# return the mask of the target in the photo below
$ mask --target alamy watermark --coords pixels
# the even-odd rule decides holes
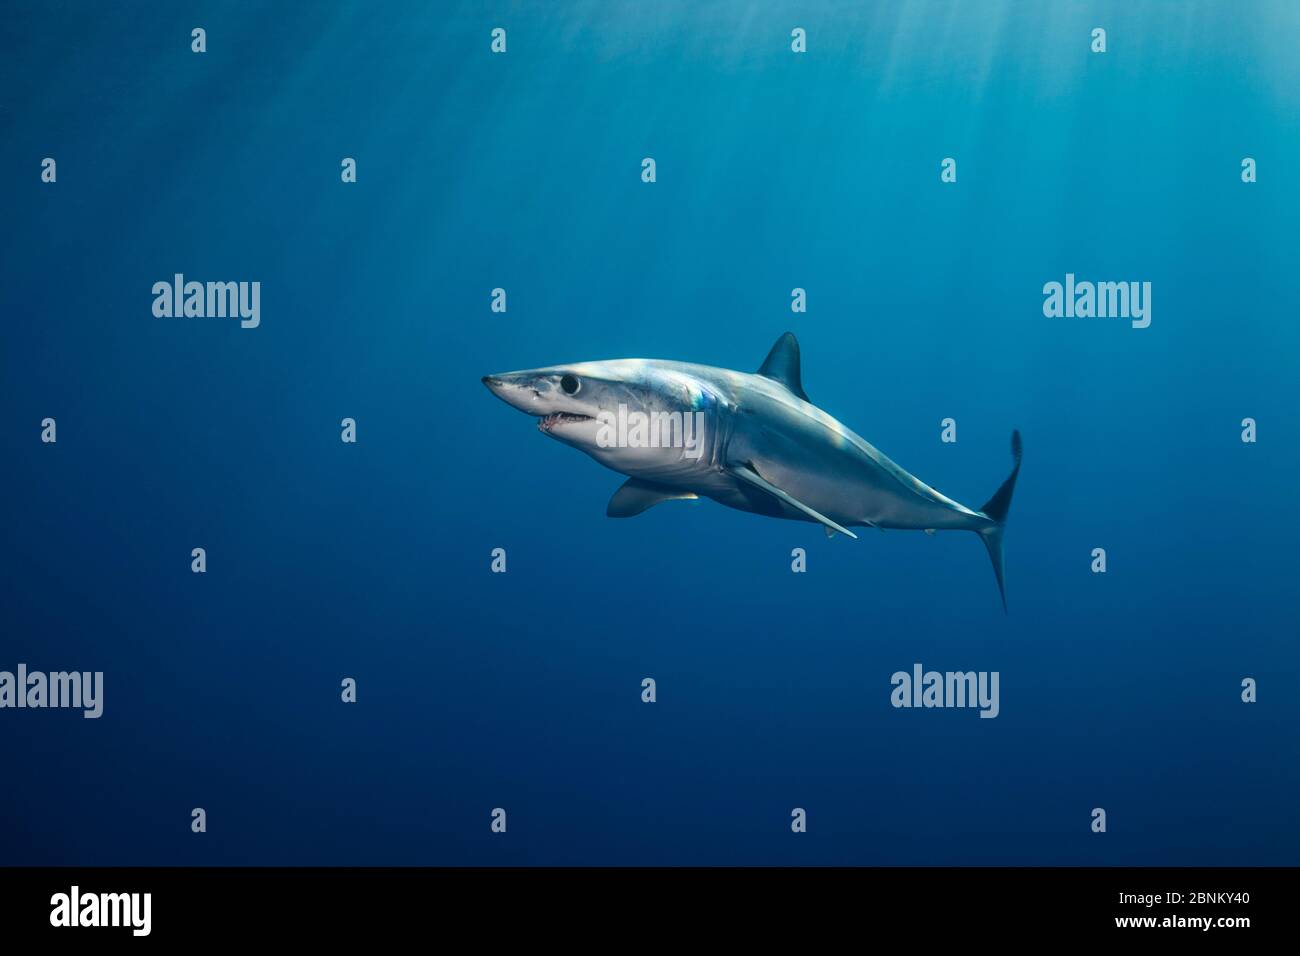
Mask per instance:
[[[596,439],[598,445],[603,448],[682,448],[684,458],[698,458],[702,456],[705,421],[705,412],[655,411],[651,412],[629,411],[625,404],[620,403],[617,413],[605,410],[599,412],[595,418],[600,424]]]
[[[151,893],[83,893],[78,885],[72,885],[68,893],[56,893],[51,898],[50,925],[57,928],[96,927],[130,927],[133,935],[139,937],[151,935]]]
[[[208,318],[240,318],[241,328],[257,328],[260,324],[260,281],[212,282],[185,281],[183,274],[177,272],[171,282],[159,281],[153,284],[153,315],[160,318],[183,317]]]
[[[1073,273],[1066,273],[1065,282],[1049,281],[1043,285],[1044,302],[1042,307],[1044,316],[1051,318],[1112,318],[1131,319],[1132,328],[1147,328],[1151,323],[1151,282],[1077,281]]]
[[[996,718],[1000,711],[999,692],[1000,672],[973,671],[953,672],[923,671],[922,663],[914,663],[911,673],[903,671],[895,672],[890,679],[894,689],[891,693],[891,705],[896,708],[979,708],[981,718]]]
[[[103,672],[28,672],[26,664],[18,663],[16,672],[0,671],[0,708],[74,708],[83,710],[83,718],[98,719],[103,713]]]

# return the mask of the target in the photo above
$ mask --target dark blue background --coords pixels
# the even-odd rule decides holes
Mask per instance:
[[[1296,251],[1300,13],[1293,4],[301,3],[12,3],[0,28],[0,168],[4,232],[0,454],[4,476],[0,668],[104,670],[106,714],[95,722],[70,711],[0,711],[0,863],[1294,864],[1300,861],[1296,592]],[[482,373],[570,361],[643,355],[753,369],[786,327],[800,337],[811,398],[925,481],[976,507],[1006,475],[1010,429],[1023,430],[1026,458],[1007,533],[1009,616],[1003,617],[983,548],[969,535],[864,534],[858,542],[697,502],[667,504],[629,522],[603,517],[618,477],[537,432],[478,384]],[[1001,716],[891,709],[889,675],[918,661],[928,668],[1001,671]],[[1153,282],[1153,325],[1043,318],[1041,288],[1065,276]],[[199,280],[260,280],[263,324],[153,318],[151,285],[178,272]],[[1109,53],[1089,53],[1091,27],[1109,29]],[[1241,157],[1258,158],[1260,182],[1240,183]],[[509,573],[488,573],[492,548],[508,548]],[[508,29],[507,55],[488,53],[492,27]],[[339,703],[342,677],[359,680],[359,703]],[[809,30],[809,53],[790,53],[791,27]],[[1242,677],[1259,680],[1259,704],[1240,703]],[[958,444],[939,443],[940,419],[958,420]],[[190,574],[191,548],[207,548],[208,574]],[[359,182],[340,183],[341,157],[358,159]],[[958,158],[958,184],[939,183],[944,156]],[[508,314],[488,311],[494,286],[509,290]],[[1108,574],[1089,573],[1092,548],[1108,549]],[[342,417],[359,421],[358,444],[339,442]],[[57,445],[38,441],[43,417],[58,419]],[[789,573],[794,546],[808,549],[808,574]],[[495,806],[508,809],[509,833],[488,832]],[[808,314],[790,314],[793,287],[808,289]],[[794,806],[808,809],[809,833],[789,832]],[[640,703],[642,677],[658,680],[658,704]],[[1259,420],[1258,444],[1238,440],[1245,416]],[[207,28],[208,53],[189,52],[193,26]],[[58,159],[58,183],[39,182],[43,157]],[[1109,833],[1089,832],[1095,806],[1108,809]],[[658,183],[639,181],[643,156],[657,158]],[[194,806],[207,808],[209,832],[189,832]]]

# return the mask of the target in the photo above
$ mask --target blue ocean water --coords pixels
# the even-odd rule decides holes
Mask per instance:
[[[104,716],[31,709],[0,711],[0,864],[1300,864],[1297,609],[1297,192],[1300,8],[1291,3],[881,3],[12,3],[0,30],[0,161],[5,231],[0,411],[5,493],[0,669],[104,671]],[[1006,537],[1009,615],[975,536],[864,532],[858,542],[700,502],[666,504],[625,522],[603,515],[620,477],[543,435],[479,385],[484,373],[599,358],[658,356],[753,371],[787,328],[802,342],[804,387],[815,402],[946,495],[978,507],[1007,475],[1011,429],[1024,433],[1024,463]],[[891,708],[890,676],[914,665],[1001,673],[1001,714]],[[151,286],[173,277],[261,281],[261,324],[153,317]],[[1042,286],[1065,278],[1152,282],[1152,323],[1044,317]],[[508,810],[508,833],[489,832],[494,807]],[[1258,160],[1258,183],[1241,182],[1242,157]],[[358,681],[358,703],[339,701],[343,677]],[[340,182],[341,158],[357,159],[357,183]],[[494,287],[508,290],[508,313],[489,311]],[[357,444],[339,441],[342,418],[357,420]],[[190,573],[193,547],[207,549],[207,573]],[[807,549],[808,573],[790,573],[794,547]],[[190,52],[191,28],[207,30],[207,53]],[[39,441],[43,418],[57,419],[57,444]],[[507,53],[490,53],[492,28],[507,30]],[[940,182],[942,158],[957,159],[957,183]],[[489,573],[496,547],[508,550],[508,573]],[[807,30],[808,53],[791,53],[792,28]],[[1090,52],[1092,28],[1107,29],[1107,52]],[[40,182],[42,158],[57,159],[57,182]],[[1258,681],[1258,703],[1240,701],[1243,678]],[[207,833],[190,832],[193,807],[207,810]],[[657,680],[657,703],[641,703],[642,678]],[[790,312],[794,287],[807,289],[807,313]],[[794,807],[807,810],[808,832],[790,832]],[[1091,573],[1092,549],[1106,549],[1107,573]],[[1258,421],[1258,442],[1240,441],[1245,417]],[[1107,810],[1107,833],[1090,832],[1095,807]],[[657,182],[641,182],[642,158],[656,159]]]

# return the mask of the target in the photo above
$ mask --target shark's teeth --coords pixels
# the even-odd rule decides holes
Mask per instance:
[[[591,420],[589,416],[579,414],[559,412],[555,412],[547,415],[539,419],[538,424],[539,430],[543,432],[549,432],[557,425],[565,423],[576,422]]]

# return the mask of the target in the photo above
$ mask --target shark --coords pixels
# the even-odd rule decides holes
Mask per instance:
[[[546,436],[578,449],[627,479],[614,493],[605,510],[610,517],[627,519],[666,501],[707,498],[733,509],[768,517],[821,524],[829,536],[859,537],[852,529],[976,532],[980,537],[992,562],[1004,613],[1007,609],[1003,549],[1004,530],[1023,455],[1020,431],[1011,432],[1012,470],[989,500],[976,511],[925,484],[811,401],[803,388],[799,343],[789,331],[778,339],[757,371],[752,373],[670,360],[622,359],[553,366],[483,376],[482,383],[506,404],[537,419],[537,427]]]

